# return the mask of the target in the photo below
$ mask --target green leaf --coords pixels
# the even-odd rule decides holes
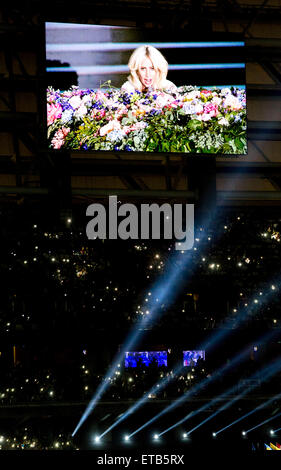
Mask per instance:
[[[202,128],[203,126],[202,122],[198,120],[194,119],[193,119],[188,122],[187,127],[192,130],[196,130]]]

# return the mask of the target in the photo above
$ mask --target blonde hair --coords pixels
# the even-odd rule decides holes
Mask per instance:
[[[129,82],[133,85],[136,90],[142,91],[143,86],[138,76],[138,70],[140,69],[141,63],[144,58],[149,58],[151,61],[156,72],[154,81],[153,86],[156,89],[163,89],[165,86],[166,77],[168,72],[168,63],[160,51],[152,46],[146,45],[139,47],[135,49],[130,58],[128,64],[130,71],[130,75],[128,78]]]

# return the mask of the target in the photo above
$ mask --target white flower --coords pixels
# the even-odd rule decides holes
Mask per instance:
[[[201,103],[194,101],[192,102],[185,102],[183,105],[182,110],[183,110],[185,114],[191,114],[202,113],[203,111],[203,106]]]
[[[100,134],[100,136],[104,136],[110,132],[114,130],[117,130],[121,128],[120,122],[116,120],[112,120],[107,124],[101,127],[99,132]]]
[[[226,118],[222,117],[224,118],[220,118],[218,121],[219,124],[225,126],[229,126],[229,122]]]
[[[219,105],[221,104],[222,100],[220,97],[216,96],[215,95],[212,99],[212,103]]]
[[[88,95],[84,95],[81,101],[82,101],[82,104],[85,105],[89,104],[92,100],[92,98],[90,94]]]
[[[70,109],[66,109],[68,110],[63,111],[61,118],[61,122],[64,124],[70,121],[72,118],[73,111]]]
[[[118,130],[113,130],[109,132],[106,136],[106,140],[108,140],[112,142],[119,141],[124,137],[124,132],[121,132],[123,131],[116,129]]]
[[[184,97],[186,101],[192,100],[199,97],[200,95],[200,91],[198,90],[194,90],[186,94],[185,95]]]
[[[213,116],[209,113],[204,113],[198,116],[197,117],[198,120],[203,121],[209,121],[212,117]]]
[[[230,94],[230,95],[232,94],[230,89],[228,88],[223,88],[221,91],[221,95],[226,96]]]
[[[109,108],[116,107],[120,106],[120,102],[119,104],[118,100],[111,98],[107,100],[107,103],[106,103]]]
[[[87,114],[87,107],[85,105],[81,105],[74,113],[74,116],[79,119],[80,118],[81,118]]]
[[[242,108],[242,105],[238,98],[232,95],[228,95],[225,99],[223,104],[225,107],[229,107],[233,110],[238,110]]]
[[[81,100],[80,96],[78,96],[76,95],[69,99],[69,103],[72,107],[72,108],[76,109],[79,108],[80,104],[81,104]]]
[[[195,103],[194,110],[195,108],[195,113],[202,113],[204,108],[202,104],[201,103],[197,103],[196,105]]]

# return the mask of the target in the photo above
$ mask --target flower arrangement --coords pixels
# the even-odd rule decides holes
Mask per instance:
[[[178,88],[176,93],[153,91],[128,93],[108,86],[107,81],[107,87],[96,90],[84,89],[74,86],[66,91],[55,90],[51,87],[47,89],[47,110],[48,144],[51,149],[124,151],[223,154],[247,154],[246,123],[246,91],[238,87],[205,89],[200,87],[184,86]]]

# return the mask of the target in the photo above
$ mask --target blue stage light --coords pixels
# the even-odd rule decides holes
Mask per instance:
[[[231,406],[240,399],[256,388],[258,385],[258,383],[254,382],[252,384],[244,389],[244,391],[237,395],[231,400],[227,403],[221,407],[211,415],[205,419],[191,430],[187,432],[190,434],[209,421],[219,414],[221,412],[225,410]],[[255,381],[258,377],[262,383],[266,381],[281,370],[281,355],[277,360],[273,361],[270,365],[265,366],[261,371],[251,376],[249,379]],[[226,398],[235,392],[237,388],[237,385],[235,385],[222,394],[203,406],[197,411],[200,412],[204,410],[208,407],[214,405],[219,401]],[[246,430],[247,434],[250,430]]]
[[[239,353],[229,362],[217,370],[209,377],[207,377],[200,382],[195,385],[189,390],[184,394],[155,416],[149,420],[132,433],[131,432],[131,437],[161,417],[165,414],[173,410],[193,395],[219,378],[225,373],[242,362],[248,357],[249,351],[249,347],[245,347],[245,349]],[[184,417],[176,423],[163,431],[162,431],[161,435],[165,433],[178,426],[192,417],[198,412],[192,410],[188,415]],[[256,345],[261,344],[267,341],[274,336],[277,332],[270,331],[257,340]],[[133,407],[135,409],[143,403],[137,402]],[[127,417],[126,414],[120,418],[119,422]],[[116,422],[108,429],[112,429],[112,427],[118,423]],[[212,346],[216,345],[212,341]],[[200,349],[204,349],[203,345]],[[133,409],[131,408],[129,411]]]
[[[270,417],[253,427],[247,430],[247,434],[248,433],[267,423],[280,416],[281,416],[281,413],[279,413],[275,415]]]
[[[281,398],[281,392],[273,397],[255,408],[242,416],[234,421],[228,425],[217,431],[217,434],[222,432],[226,430],[239,422],[253,414],[258,411],[268,406],[273,402]]]

